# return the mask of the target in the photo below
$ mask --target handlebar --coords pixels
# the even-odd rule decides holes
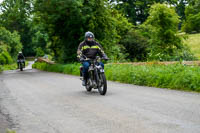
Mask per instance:
[[[104,59],[102,60],[109,60],[109,58],[105,59],[106,58],[102,58],[98,56],[97,55],[95,59],[87,58],[85,55],[81,54],[85,57],[84,61],[88,61],[97,60],[101,59],[100,60]]]
[[[101,59],[106,60],[110,60],[108,59],[102,58],[97,56],[95,59],[87,58],[83,60],[87,61],[98,60],[103,60]]]

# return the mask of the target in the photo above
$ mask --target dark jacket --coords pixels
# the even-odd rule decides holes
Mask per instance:
[[[25,60],[25,58],[23,54],[18,54],[18,58],[16,59],[21,60],[21,59]]]
[[[78,48],[77,53],[78,56],[76,56],[80,59],[81,58],[86,58],[82,55],[84,55],[88,58],[94,59],[95,58],[96,58],[97,55],[100,55],[102,57],[107,55],[105,54],[102,47],[98,42],[94,41],[92,43],[88,43],[85,41],[84,41],[80,43]]]

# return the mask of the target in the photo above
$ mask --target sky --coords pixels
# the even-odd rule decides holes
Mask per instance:
[[[4,0],[0,0],[0,4],[2,1]]]

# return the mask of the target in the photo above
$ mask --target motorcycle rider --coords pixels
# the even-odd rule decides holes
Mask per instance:
[[[19,68],[20,60],[24,61],[23,62],[24,68],[25,66],[25,58],[22,52],[21,51],[18,53],[17,62],[18,70]]]
[[[108,60],[108,58],[106,54],[104,52],[102,47],[99,43],[94,40],[95,38],[93,33],[89,31],[85,33],[85,40],[79,44],[77,52],[77,56],[80,62],[82,63],[83,67],[83,80],[82,85],[84,86],[86,85],[86,81],[88,74],[88,72],[87,74],[90,64],[90,62],[89,61],[85,61],[86,58],[95,59],[97,55],[100,55],[104,60]],[[104,65],[101,61],[100,64],[101,65],[103,69],[104,67]]]

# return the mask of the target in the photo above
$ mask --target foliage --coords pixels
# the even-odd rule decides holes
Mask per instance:
[[[6,60],[4,56],[1,54],[0,55],[0,65],[2,65],[6,64]]]
[[[151,86],[165,88],[178,89],[183,90],[187,90],[200,91],[200,82],[198,79],[198,75],[200,71],[199,67],[190,67],[177,64],[178,65],[170,65],[166,66],[162,65],[150,65],[142,66],[122,65],[110,65],[106,66],[106,70],[108,79],[122,82],[135,84],[140,85]],[[111,70],[112,67],[112,72]]]
[[[199,34],[200,30],[200,12],[197,14],[187,16],[187,18],[186,22],[185,22],[183,27],[182,30],[188,33],[194,32],[198,32]]]
[[[18,33],[15,31],[12,33],[4,28],[5,27],[0,27],[0,52],[8,51],[12,57],[16,57],[18,53],[22,48],[22,45],[20,41],[20,37]]]
[[[17,68],[17,63],[13,63],[15,64],[4,65],[2,66],[2,70],[5,70],[3,71],[8,70],[16,70]]]
[[[156,3],[167,3],[171,5],[173,5],[177,7],[179,6],[178,10],[183,8],[180,8],[179,3],[182,4],[181,2],[177,2],[180,0],[149,0],[139,0],[141,1],[135,0],[110,0],[110,2],[115,8],[124,13],[127,18],[129,18],[130,22],[131,22],[136,25],[137,23],[141,23],[145,22],[148,16],[149,16],[149,12],[151,5],[155,4]],[[116,3],[118,4],[113,4]],[[180,15],[182,15],[181,13]]]
[[[36,57],[41,57],[45,55],[45,54],[41,47],[39,47],[35,49],[36,53]]]
[[[149,27],[150,34],[149,32],[150,38],[149,44],[150,42],[150,44],[148,56],[148,60],[158,60],[162,61],[169,60],[176,60],[183,59],[181,60],[186,60],[189,58],[183,58],[186,57],[193,57],[188,49],[188,52],[186,46],[184,46],[181,36],[177,35],[178,31],[179,18],[175,11],[172,7],[168,7],[168,5],[164,4],[156,4],[151,7],[150,11],[150,15],[145,23],[145,26]],[[184,54],[188,54],[189,55],[184,55]]]
[[[56,72],[68,74],[79,75],[80,73],[79,69],[80,65],[81,64],[65,64],[67,65],[57,64],[52,65],[45,63],[41,63],[37,62],[35,63],[34,63],[32,67],[35,68],[46,71],[52,72]]]
[[[2,66],[0,64],[0,72],[4,71],[3,70]]]
[[[0,51],[7,51],[14,58],[20,49],[27,56],[42,56],[47,54],[52,56],[54,60],[60,63],[76,61],[76,51],[80,42],[84,40],[84,33],[87,31],[92,31],[95,35],[96,40],[102,45],[105,52],[113,62],[133,61],[160,60],[194,60],[193,56],[186,46],[183,45],[183,40],[177,33],[179,24],[179,30],[182,23],[185,19],[183,30],[187,32],[199,32],[200,16],[200,4],[199,0],[152,0],[150,1],[144,0],[64,0],[4,0],[0,5],[0,27],[5,27],[6,29],[0,29]],[[7,35],[10,32],[13,36]]]
[[[13,59],[11,57],[8,52],[4,52],[0,54],[0,65],[4,65],[13,63]]]
[[[108,5],[106,0],[76,0],[78,1],[71,0],[65,1],[67,0],[50,0],[44,1],[36,0],[35,7],[35,18],[39,19],[44,26],[46,30],[47,29],[50,42],[49,47],[53,53],[55,58],[59,62],[67,62],[76,60],[76,51],[79,44],[84,38],[84,33],[87,31],[92,31],[95,35],[97,40],[103,47],[108,56],[115,56],[112,58],[116,58],[121,56],[121,46],[118,45],[121,36],[127,32],[132,25],[128,23],[127,19],[120,14],[114,9],[113,9]],[[115,52],[112,47],[119,49],[119,51]]]
[[[51,52],[49,48],[48,47],[49,41],[49,37],[47,32],[44,26],[40,21],[40,18],[37,18],[35,15],[34,20],[32,24],[33,26],[31,28],[31,32],[33,33],[32,38],[32,44],[31,44],[35,55],[38,57],[38,56],[42,56],[43,56],[45,52],[45,54],[50,54]],[[38,55],[38,47],[40,49],[42,49],[43,53],[42,51],[42,55],[40,54]]]
[[[123,37],[125,38],[122,38],[120,42],[125,48],[125,53],[128,53],[128,57],[127,55],[126,59],[132,60],[130,61],[139,60],[146,60],[148,44],[148,38],[142,35],[142,31],[134,29],[132,29]]]
[[[186,20],[184,23],[184,27],[183,25],[182,30],[188,33],[195,32],[200,32],[200,0],[191,0],[185,10]]]
[[[200,92],[200,68],[197,66],[185,66],[180,64],[168,65],[167,66],[163,65],[158,65],[154,64],[152,65],[148,65],[136,66],[128,64],[106,64],[105,67],[106,76],[108,80],[117,81],[124,83],[126,83],[144,86],[150,86],[155,87],[166,88],[182,90],[193,91]],[[70,64],[64,65],[58,64],[52,65],[44,63],[34,63],[33,67],[38,69],[53,72],[57,72],[76,75],[79,75],[79,68],[80,64]]]
[[[4,0],[0,5],[1,14],[0,15],[0,26],[2,26],[6,28],[8,30],[12,32],[17,31],[21,38],[21,41],[23,45],[23,52],[25,55],[29,55],[32,54],[33,48],[32,50],[31,41],[32,41],[31,37],[32,35],[30,31],[31,23],[31,13],[32,9],[31,5],[33,5],[31,2],[31,0]]]
[[[13,59],[12,58],[8,52],[4,52],[0,54],[0,55],[4,57],[6,62],[5,63],[5,64],[9,64],[13,63]]]

